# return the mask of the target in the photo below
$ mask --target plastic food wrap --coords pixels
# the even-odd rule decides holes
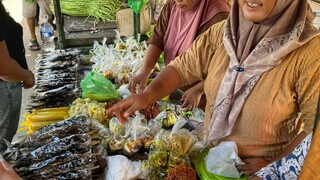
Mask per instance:
[[[13,165],[13,167],[17,168],[23,166],[25,166],[33,162],[33,161],[37,161],[52,157],[70,148],[81,149],[87,149],[91,148],[90,143],[91,145],[91,139],[89,135],[87,134],[75,134],[61,139],[57,141],[53,141],[34,150],[27,154],[23,157],[17,160]]]
[[[105,179],[108,180],[123,180],[136,179],[141,173],[141,162],[139,161],[132,161],[130,160],[126,157],[122,155],[116,155],[114,156],[109,156],[108,159],[108,164],[112,165],[113,166],[109,166],[105,175]]]
[[[109,143],[109,146],[112,151],[122,150],[120,149],[122,149],[124,145],[125,139],[122,135],[118,134],[115,134]]]
[[[72,127],[77,125],[79,127],[78,131],[80,131],[77,133],[87,132],[89,131],[90,123],[89,117],[86,115],[80,115],[78,116],[74,116],[67,120],[58,122],[42,128],[32,134],[29,139],[32,140],[38,139],[45,135],[46,134],[56,134],[53,132],[59,132],[60,134],[59,130],[64,130],[64,132],[66,128],[72,128]]]
[[[188,152],[194,143],[198,141],[197,137],[192,134],[189,130],[182,128],[186,123],[187,122],[183,119],[179,119],[173,127],[171,131],[162,130],[158,135],[158,139],[161,139],[163,143],[168,151],[177,153],[179,155],[188,154]]]
[[[130,78],[138,71],[142,63],[145,52],[147,45],[146,41],[139,43],[133,36],[129,37],[124,40],[123,41],[118,33],[114,44],[106,44],[106,39],[103,40],[102,44],[100,44],[95,40],[94,45],[92,52],[92,58],[89,60],[95,63],[93,66],[93,71],[103,74],[107,78],[113,82],[114,82],[117,87],[119,87],[124,84],[128,83]]]
[[[148,165],[153,169],[155,169],[167,166],[167,163],[168,153],[164,146],[160,145],[156,145],[150,148],[149,152]]]
[[[18,159],[22,160],[27,157],[23,157],[31,151],[32,151],[41,146],[46,145],[51,142],[54,141],[65,138],[71,134],[84,133],[89,132],[90,128],[90,121],[87,115],[82,115],[80,116],[74,116],[67,120],[58,122],[44,127],[34,132],[34,133],[18,142],[13,144],[8,143],[8,147],[4,153],[2,154],[5,159],[11,162],[16,162]]]
[[[123,134],[124,132],[125,127],[124,126],[116,117],[112,117],[114,118],[110,119],[109,123],[109,127],[110,131],[113,135],[116,134]]]
[[[24,179],[36,180],[47,179],[91,179],[94,174],[100,174],[106,166],[106,159],[107,155],[106,151],[99,143],[99,141],[94,141],[92,137],[93,135],[97,140],[104,137],[99,137],[99,133],[106,135],[107,133],[106,128],[102,128],[100,123],[96,121],[92,121],[86,116],[77,116],[65,121],[52,124],[37,131],[23,140],[10,146],[3,157],[12,164],[16,172]]]
[[[178,155],[178,154],[174,152],[170,152],[169,157],[168,163],[168,167],[171,168],[175,167],[181,164],[185,164],[189,166],[191,165],[189,155],[187,154],[182,155]]]
[[[125,153],[128,155],[130,155],[134,153],[138,152],[142,145],[142,142],[138,139],[134,139],[131,137],[130,137],[126,139],[124,146]]]
[[[155,118],[157,120],[161,121],[164,128],[168,128],[175,124],[175,123],[177,120],[177,116],[174,112],[169,109],[165,110],[159,113]]]
[[[91,124],[91,128],[92,130],[96,130],[97,132],[96,136],[98,137],[100,144],[101,145],[107,149],[108,145],[112,138],[112,136],[109,128],[107,128],[99,122],[95,120],[92,120]],[[97,137],[93,137],[94,140]]]
[[[48,180],[52,180],[69,179],[67,180],[76,179],[84,179],[82,180],[92,179],[92,173],[91,169],[86,168],[84,169],[80,169],[72,171],[70,171],[66,173],[55,176],[49,178]]]

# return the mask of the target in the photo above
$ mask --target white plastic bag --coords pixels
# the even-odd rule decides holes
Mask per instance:
[[[117,155],[113,156],[108,156],[108,165],[105,178],[107,180],[127,180],[136,179],[141,173],[141,161],[131,161],[126,157],[122,155]]]
[[[238,157],[238,153],[236,143],[232,141],[225,141],[227,142],[222,142],[217,146],[210,149],[206,157],[205,158],[206,170],[214,174],[232,178],[240,178],[240,176],[244,173],[242,172],[238,172],[237,168],[235,167],[238,165],[242,165],[245,163]]]

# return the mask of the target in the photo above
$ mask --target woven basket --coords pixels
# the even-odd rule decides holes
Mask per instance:
[[[118,30],[120,34],[120,36],[126,36],[133,35],[134,33],[134,25],[133,14],[134,16],[132,9],[128,8],[129,9],[124,9],[117,12],[116,16],[117,20]],[[145,34],[150,30],[151,26],[151,9],[147,6],[141,10],[140,13],[140,34]]]

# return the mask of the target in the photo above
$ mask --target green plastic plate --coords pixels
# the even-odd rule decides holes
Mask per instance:
[[[249,179],[245,176],[244,175],[239,178],[230,178],[213,174],[207,171],[206,169],[204,157],[205,157],[209,150],[210,149],[206,149],[197,156],[193,162],[195,166],[196,171],[198,175],[201,180],[247,180]]]

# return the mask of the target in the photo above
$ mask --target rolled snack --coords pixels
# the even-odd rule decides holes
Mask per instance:
[[[38,148],[32,151],[26,155],[19,159],[14,163],[13,167],[17,168],[22,166],[26,166],[31,164],[35,161],[38,161],[43,159],[50,158],[62,152],[71,148],[84,150],[86,149],[90,149],[92,145],[90,144],[92,143],[91,138],[89,134],[74,134],[56,141],[54,141]]]

